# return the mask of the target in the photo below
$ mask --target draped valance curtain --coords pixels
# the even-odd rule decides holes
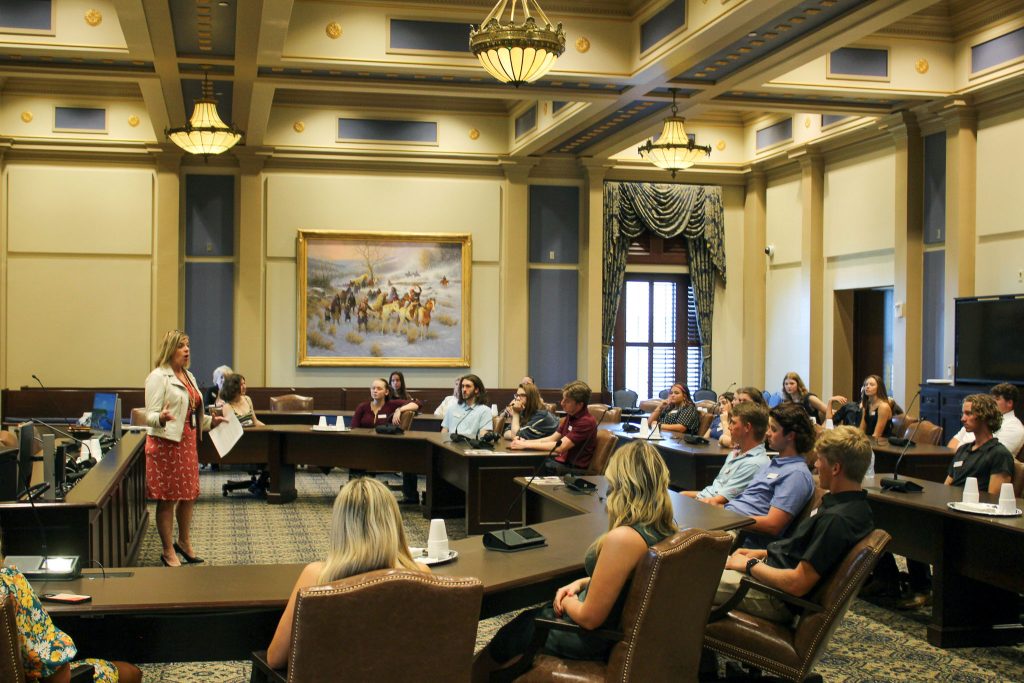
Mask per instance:
[[[624,282],[628,247],[632,239],[647,230],[663,238],[686,236],[689,251],[690,273],[697,312],[702,358],[701,387],[711,388],[711,355],[714,290],[717,275],[725,284],[726,278],[722,192],[719,186],[619,182],[605,182],[604,189],[604,272],[602,294],[602,310],[603,378],[607,389],[611,389],[609,359],[620,297]]]

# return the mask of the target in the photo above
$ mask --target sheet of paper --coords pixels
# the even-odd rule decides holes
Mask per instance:
[[[543,477],[537,477],[533,479],[531,485],[561,485],[566,482],[560,476],[545,476]]]
[[[228,404],[222,405],[222,413],[226,420],[209,431],[208,435],[212,440],[218,453],[221,458],[225,457],[232,449],[241,437],[243,433],[243,429],[237,417]]]

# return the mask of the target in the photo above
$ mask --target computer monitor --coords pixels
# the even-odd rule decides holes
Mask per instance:
[[[117,393],[95,393],[92,409],[91,426],[93,430],[109,433],[112,431],[113,423],[114,419],[120,419],[120,416],[116,414]]]
[[[19,498],[31,485],[32,472],[33,464],[34,440],[34,429],[31,423],[27,422],[19,426],[19,446],[18,469],[17,478],[18,484]]]

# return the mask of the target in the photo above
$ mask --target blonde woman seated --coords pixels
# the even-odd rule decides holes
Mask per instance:
[[[516,437],[524,439],[539,439],[552,435],[558,427],[559,421],[552,413],[545,409],[539,391],[533,383],[521,383],[518,388],[513,400],[509,405],[506,411],[509,415],[503,430],[503,438],[510,441]]]
[[[358,478],[349,481],[340,491],[334,503],[331,525],[328,554],[326,560],[307,565],[298,578],[267,652],[267,662],[273,669],[282,669],[287,666],[290,654],[292,630],[298,591],[312,586],[327,584],[341,579],[379,569],[395,568],[430,572],[427,568],[416,563],[410,555],[397,502],[385,485],[372,478]]]
[[[669,472],[658,451],[647,442],[633,441],[614,453],[606,471],[608,486],[607,506],[609,530],[595,541],[587,551],[584,565],[587,576],[562,587],[557,591],[551,606],[523,612],[499,630],[492,641],[477,657],[474,663],[474,681],[486,680],[490,673],[513,662],[525,652],[534,635],[534,617],[563,618],[586,629],[580,633],[551,630],[545,642],[544,651],[563,657],[584,660],[607,660],[612,643],[586,632],[600,628],[618,630],[630,583],[635,569],[650,547],[677,531],[668,491]]]
[[[218,404],[230,406],[235,415],[243,427],[265,426],[256,416],[251,398],[246,395],[246,387],[245,378],[240,374],[236,373],[224,378]]]

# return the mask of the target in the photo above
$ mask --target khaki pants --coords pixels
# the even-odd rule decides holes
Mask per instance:
[[[794,618],[793,614],[782,601],[766,594],[755,590],[749,590],[738,605],[737,609],[768,620],[785,624],[791,623]],[[735,594],[744,575],[734,570],[724,570],[714,600],[714,605],[718,606],[724,603]]]

